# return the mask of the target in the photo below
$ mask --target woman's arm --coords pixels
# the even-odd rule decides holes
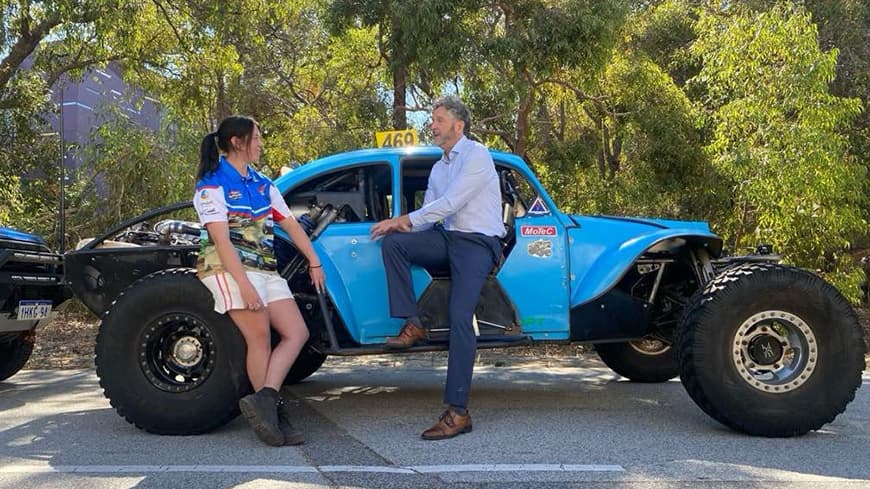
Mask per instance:
[[[278,223],[287,233],[298,250],[305,256],[309,263],[309,272],[312,282],[319,293],[324,290],[325,276],[319,258],[314,250],[310,240],[303,229],[292,215],[285,218]]]

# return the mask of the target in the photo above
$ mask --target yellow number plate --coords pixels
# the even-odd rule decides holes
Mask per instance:
[[[412,129],[406,129],[408,130],[390,131],[382,131],[376,133],[376,142],[378,147],[400,147],[418,145],[419,139],[416,130]]]

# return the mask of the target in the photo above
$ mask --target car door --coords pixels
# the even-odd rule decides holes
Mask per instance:
[[[516,307],[523,333],[537,340],[564,340],[569,338],[569,293],[568,236],[561,218],[548,196],[535,184],[531,175],[502,161],[495,160],[499,170],[509,169],[515,183],[521,202],[515,205],[517,212],[513,225],[514,242],[509,247],[507,256],[496,276]]]
[[[327,286],[332,300],[338,309],[351,337],[357,342],[363,344],[383,342],[386,335],[396,333],[386,323],[389,316],[386,282],[379,243],[369,238],[371,228],[374,223],[392,216],[393,162],[390,155],[380,155],[376,160],[350,162],[338,169],[323,173],[298,185],[284,195],[295,215],[300,215],[314,202],[320,206],[330,205],[338,211],[337,219],[325,228],[313,244],[322,259],[327,279]],[[275,230],[282,238],[289,239],[281,230]]]

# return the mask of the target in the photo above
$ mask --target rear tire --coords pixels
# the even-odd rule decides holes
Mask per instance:
[[[10,341],[0,344],[0,381],[6,380],[21,370],[29,359],[34,347],[33,341],[29,341],[19,336]]]
[[[809,272],[780,265],[756,263],[741,265],[728,269],[695,295],[685,309],[678,337],[678,355],[682,382],[688,393],[701,409],[727,427],[750,434],[771,437],[786,437],[800,435],[818,429],[844,411],[861,383],[865,346],[856,314],[850,305],[834,287]]]
[[[283,385],[292,385],[300,382],[315,373],[321,367],[328,355],[321,353],[306,343],[284,380]]]
[[[674,349],[660,340],[652,338],[645,338],[637,341],[618,343],[604,343],[594,345],[597,352],[604,363],[616,373],[634,382],[649,383],[665,382],[679,375],[679,368]]]
[[[239,414],[238,400],[251,390],[245,368],[245,341],[229,316],[215,313],[211,295],[191,269],[170,269],[151,274],[135,282],[121,294],[103,318],[96,343],[96,370],[104,393],[118,413],[129,422],[148,432],[169,435],[189,435],[207,432],[227,423]]]

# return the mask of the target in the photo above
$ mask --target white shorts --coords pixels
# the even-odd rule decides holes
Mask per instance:
[[[214,298],[214,310],[222,314],[229,310],[240,309],[248,309],[243,300],[237,283],[229,273],[220,272],[200,279],[211,292]],[[263,304],[268,304],[274,301],[286,299],[294,299],[286,280],[277,274],[246,270],[247,276],[257,292]]]

